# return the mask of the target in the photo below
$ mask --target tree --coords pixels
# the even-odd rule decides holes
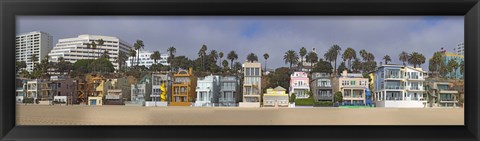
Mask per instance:
[[[338,55],[339,55],[341,50],[340,46],[339,46],[335,44],[329,49],[331,50],[331,54],[334,59],[335,65],[335,69],[338,67],[336,67],[337,65],[337,61]]]
[[[399,60],[402,61],[404,66],[407,65],[404,63],[408,61],[410,57],[408,53],[404,51],[402,51],[399,55]]]
[[[289,69],[291,69],[292,65],[293,64],[297,62],[298,62],[299,57],[298,56],[294,50],[287,50],[289,51],[285,52],[284,58],[285,64],[286,64],[290,63]]]
[[[389,61],[390,63],[391,59],[389,55],[385,55],[383,58],[383,59],[385,62],[385,64],[388,64]]]
[[[443,62],[442,56],[440,52],[435,52],[433,56],[429,60],[429,69],[430,71],[439,73],[440,69],[440,64],[444,63]],[[437,75],[436,77],[438,77]]]
[[[294,93],[293,92],[290,96],[289,102],[290,101],[291,103],[295,102],[296,98],[296,94]]]
[[[224,70],[228,70],[228,65],[229,65],[227,60],[223,60],[222,64],[224,69]]]
[[[153,59],[155,64],[157,64],[157,60],[161,59],[161,55],[159,51],[154,51],[150,56],[151,59]]]
[[[133,49],[130,49],[128,53],[128,56],[132,57],[132,59],[130,59],[130,66],[133,67],[134,66],[133,63],[135,56],[136,58],[137,53],[138,52]]]
[[[263,56],[265,60],[265,66],[264,71],[267,71],[267,61],[269,57],[269,54],[267,53],[266,52]]]
[[[443,78],[447,77],[448,72],[450,72],[448,69],[447,65],[444,63],[440,63],[440,66],[439,73]]]
[[[218,55],[218,56],[220,60],[220,62],[222,62],[223,64],[222,59],[224,55],[223,51],[222,53],[221,51]]]
[[[247,61],[251,62],[258,61],[258,59],[257,55],[253,54],[255,53],[250,53],[247,57]]]
[[[341,62],[341,63],[338,68],[337,70],[338,74],[340,74],[345,70],[349,71],[350,70],[346,67],[345,62]]]
[[[33,65],[35,68],[36,64],[37,62],[38,64],[39,58],[37,55],[38,54],[31,54],[33,55],[29,58],[32,63],[32,67]]]
[[[233,68],[235,71],[236,72],[237,72],[242,69],[242,64],[239,62],[235,62],[233,66]]]
[[[16,61],[15,65],[16,71],[17,72],[20,70],[24,69],[25,67],[26,69],[26,62],[24,61]]]
[[[174,66],[172,66],[172,61],[174,58],[174,56],[176,52],[176,48],[173,46],[169,47],[167,50],[169,53],[169,58],[168,56],[167,61],[171,66],[171,71],[173,71]]]
[[[360,55],[365,62],[366,60],[366,58],[368,57],[366,57],[368,53],[367,52],[365,49],[361,49],[363,50],[360,50],[359,54],[360,52]]]
[[[339,91],[335,93],[334,96],[334,101],[337,102],[343,102],[343,96],[342,92]]]
[[[233,68],[233,61],[239,58],[238,57],[238,56],[236,52],[235,51],[231,51],[227,56],[227,57],[231,62],[231,66],[232,64],[231,68]]]
[[[206,55],[207,47],[206,45],[202,45],[202,47],[200,49],[198,53],[198,55],[201,59],[201,70],[204,71],[205,71],[204,66],[205,65],[204,62],[204,58]]]
[[[355,58],[356,58],[356,51],[352,48],[347,48],[344,52],[342,56],[343,60],[346,61],[348,60],[348,69],[351,69],[352,67],[351,60]]]
[[[355,58],[352,64],[352,71],[354,72],[358,72],[363,69],[363,66],[361,61],[359,60],[361,59]]]
[[[313,69],[313,64],[318,62],[318,58],[319,59],[316,53],[312,51],[311,51],[307,54],[306,59],[309,63],[310,61],[310,66],[312,67],[311,72]]]
[[[459,65],[456,60],[452,58],[452,60],[451,58],[448,62],[448,66],[447,66],[450,73],[450,74],[451,79],[453,75],[453,78],[456,78],[456,73],[455,73],[457,69],[455,69],[459,67]]]
[[[140,49],[143,49],[144,48],[144,44],[142,40],[136,40],[136,42],[134,44],[134,49],[137,50],[137,66],[139,66],[139,59]]]
[[[327,62],[322,59],[320,59],[315,65],[313,69],[313,72],[330,73],[329,74],[333,73],[332,72],[333,68],[331,63]]]
[[[108,55],[108,51],[106,49],[102,54],[100,58],[102,58],[109,59],[111,57]]]
[[[265,86],[268,87],[269,87],[273,88],[279,86],[280,86],[284,88],[289,88],[290,84],[290,69],[285,67],[281,67],[276,69],[275,70],[275,71],[267,75],[267,79],[269,83]]]
[[[54,67],[57,72],[59,72],[63,73],[68,72],[73,69],[73,64],[71,62],[67,61],[64,61],[66,60],[62,57],[59,57],[58,60],[60,60],[56,63],[55,63]]]
[[[212,59],[215,63],[218,59],[219,57],[219,56],[217,51],[215,50],[211,50],[210,55],[209,55]]]
[[[424,63],[425,63],[425,57],[423,55],[416,52],[412,52],[409,56],[408,61],[408,63],[414,65],[415,69],[417,66],[418,65],[419,66]]]
[[[128,56],[127,53],[126,53],[122,51],[120,51],[116,61],[117,61],[118,65],[119,63],[119,68],[124,68],[126,63],[124,63],[128,60]]]
[[[299,54],[301,58],[301,62],[299,63],[302,65],[298,65],[303,68],[303,65],[304,57],[307,53],[307,51],[305,47],[302,47],[299,52]]]

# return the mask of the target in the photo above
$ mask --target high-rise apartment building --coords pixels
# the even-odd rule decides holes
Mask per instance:
[[[68,38],[60,39],[56,45],[51,51],[48,55],[51,57],[51,62],[58,62],[60,57],[63,57],[65,61],[69,61],[74,63],[78,60],[83,59],[95,59],[99,58],[106,50],[115,69],[118,70],[119,68],[118,64],[116,60],[120,52],[124,52],[124,53],[128,54],[128,52],[132,47],[132,45],[116,37],[108,36],[94,35],[90,35],[84,34],[74,38]],[[98,42],[101,38],[104,42],[104,45],[97,45],[97,49],[89,48],[86,45],[93,42],[99,43]]]
[[[34,31],[32,32],[19,35],[16,36],[16,61],[24,61],[26,64],[26,70],[31,72],[34,68],[36,64],[40,63],[40,60],[45,57],[52,48],[53,44],[52,42],[53,40],[52,36],[47,33],[40,31]],[[36,56],[38,61],[33,62],[32,60],[32,56]]]

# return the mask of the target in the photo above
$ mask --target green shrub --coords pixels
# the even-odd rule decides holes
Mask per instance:
[[[307,99],[296,99],[295,101],[295,105],[302,106],[313,106],[314,104],[314,100],[313,98],[309,98]]]
[[[343,102],[343,96],[342,92],[338,91],[339,92],[336,92],[334,96],[335,102]]]
[[[32,103],[33,105],[34,101],[34,98],[25,98],[24,100],[23,98],[23,103]]]
[[[314,107],[332,107],[333,106],[333,102],[329,101],[323,101],[321,102],[314,102]]]
[[[295,93],[292,93],[289,100],[291,102],[295,102],[296,98],[296,97]]]

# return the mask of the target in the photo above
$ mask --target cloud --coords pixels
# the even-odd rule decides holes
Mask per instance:
[[[115,36],[133,44],[138,38],[144,41],[146,50],[158,50],[165,54],[168,47],[173,46],[177,47],[177,55],[185,55],[190,58],[196,58],[198,50],[203,44],[207,45],[209,50],[213,49],[226,53],[235,50],[239,55],[238,61],[243,62],[246,58],[247,54],[252,52],[258,55],[263,63],[263,53],[269,53],[270,57],[268,63],[269,67],[287,66],[283,60],[283,54],[288,50],[298,51],[301,47],[305,47],[309,50],[316,47],[318,55],[322,57],[326,50],[334,44],[338,44],[344,49],[351,47],[357,51],[364,49],[374,54],[378,63],[384,55],[389,55],[394,63],[399,63],[398,54],[402,51],[411,52],[415,51],[424,54],[428,59],[443,46],[451,52],[458,42],[464,41],[464,21],[462,16],[139,16],[135,17],[129,16],[18,16],[17,21],[17,34],[38,30],[44,31],[54,36],[55,43],[58,39],[75,37],[81,34],[93,34]],[[428,62],[421,67],[427,68]]]

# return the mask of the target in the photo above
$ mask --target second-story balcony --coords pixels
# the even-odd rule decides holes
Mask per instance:
[[[385,89],[396,90],[400,90],[404,89],[404,86],[391,85],[387,85],[386,87],[385,85]]]
[[[410,87],[406,89],[409,91],[424,91],[422,87]]]
[[[294,89],[309,89],[310,88],[309,85],[297,85],[295,84],[290,86]]]
[[[397,80],[402,79],[404,78],[400,75],[387,75],[386,74],[385,79],[399,79]]]

